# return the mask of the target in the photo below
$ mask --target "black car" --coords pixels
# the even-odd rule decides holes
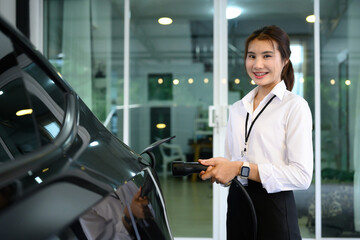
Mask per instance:
[[[0,194],[0,239],[173,239],[167,219],[165,207],[151,152],[152,148],[163,141],[155,143],[144,150],[150,157],[146,158],[136,153],[109,132],[97,119],[79,97],[54,69],[50,63],[37,51],[23,35],[0,18]]]

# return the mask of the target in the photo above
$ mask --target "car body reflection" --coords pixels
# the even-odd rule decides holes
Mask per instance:
[[[157,177],[153,164],[135,152],[110,132],[93,114],[80,98],[44,57],[34,49],[27,39],[0,17],[0,106],[2,110],[0,120],[0,240],[32,239],[69,240],[80,239],[149,239],[164,240],[173,239],[167,219],[165,206]]]
[[[80,217],[80,224],[87,238],[92,240],[95,239],[172,239],[169,235],[166,236],[167,230],[160,227],[169,223],[162,223],[162,214],[164,214],[164,208],[158,204],[160,196],[156,190],[150,170],[146,169],[124,184],[113,192],[97,205]]]

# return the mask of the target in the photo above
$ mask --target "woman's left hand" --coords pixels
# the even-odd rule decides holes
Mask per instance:
[[[226,184],[231,181],[234,177],[238,175],[242,162],[236,161],[234,162],[222,157],[215,157],[217,158],[212,158],[205,160],[198,159],[200,160],[199,161],[202,165],[209,166],[206,171],[204,171],[200,172],[200,176],[202,180],[212,179],[211,180],[212,184],[214,182],[219,183]]]

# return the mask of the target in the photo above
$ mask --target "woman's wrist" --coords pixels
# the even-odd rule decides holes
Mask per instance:
[[[243,162],[241,161],[237,161],[233,163],[237,163],[236,164],[234,167],[234,168],[236,171],[236,176],[239,176],[241,171],[241,166],[242,168]]]

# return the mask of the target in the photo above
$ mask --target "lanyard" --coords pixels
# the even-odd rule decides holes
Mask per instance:
[[[255,122],[261,114],[270,103],[276,96],[275,94],[266,104],[259,113],[251,124],[248,132],[247,129],[248,121],[249,117],[249,113],[247,113],[245,125],[245,143],[244,150],[242,152],[242,156],[246,156],[247,146],[248,139],[253,126]]]

